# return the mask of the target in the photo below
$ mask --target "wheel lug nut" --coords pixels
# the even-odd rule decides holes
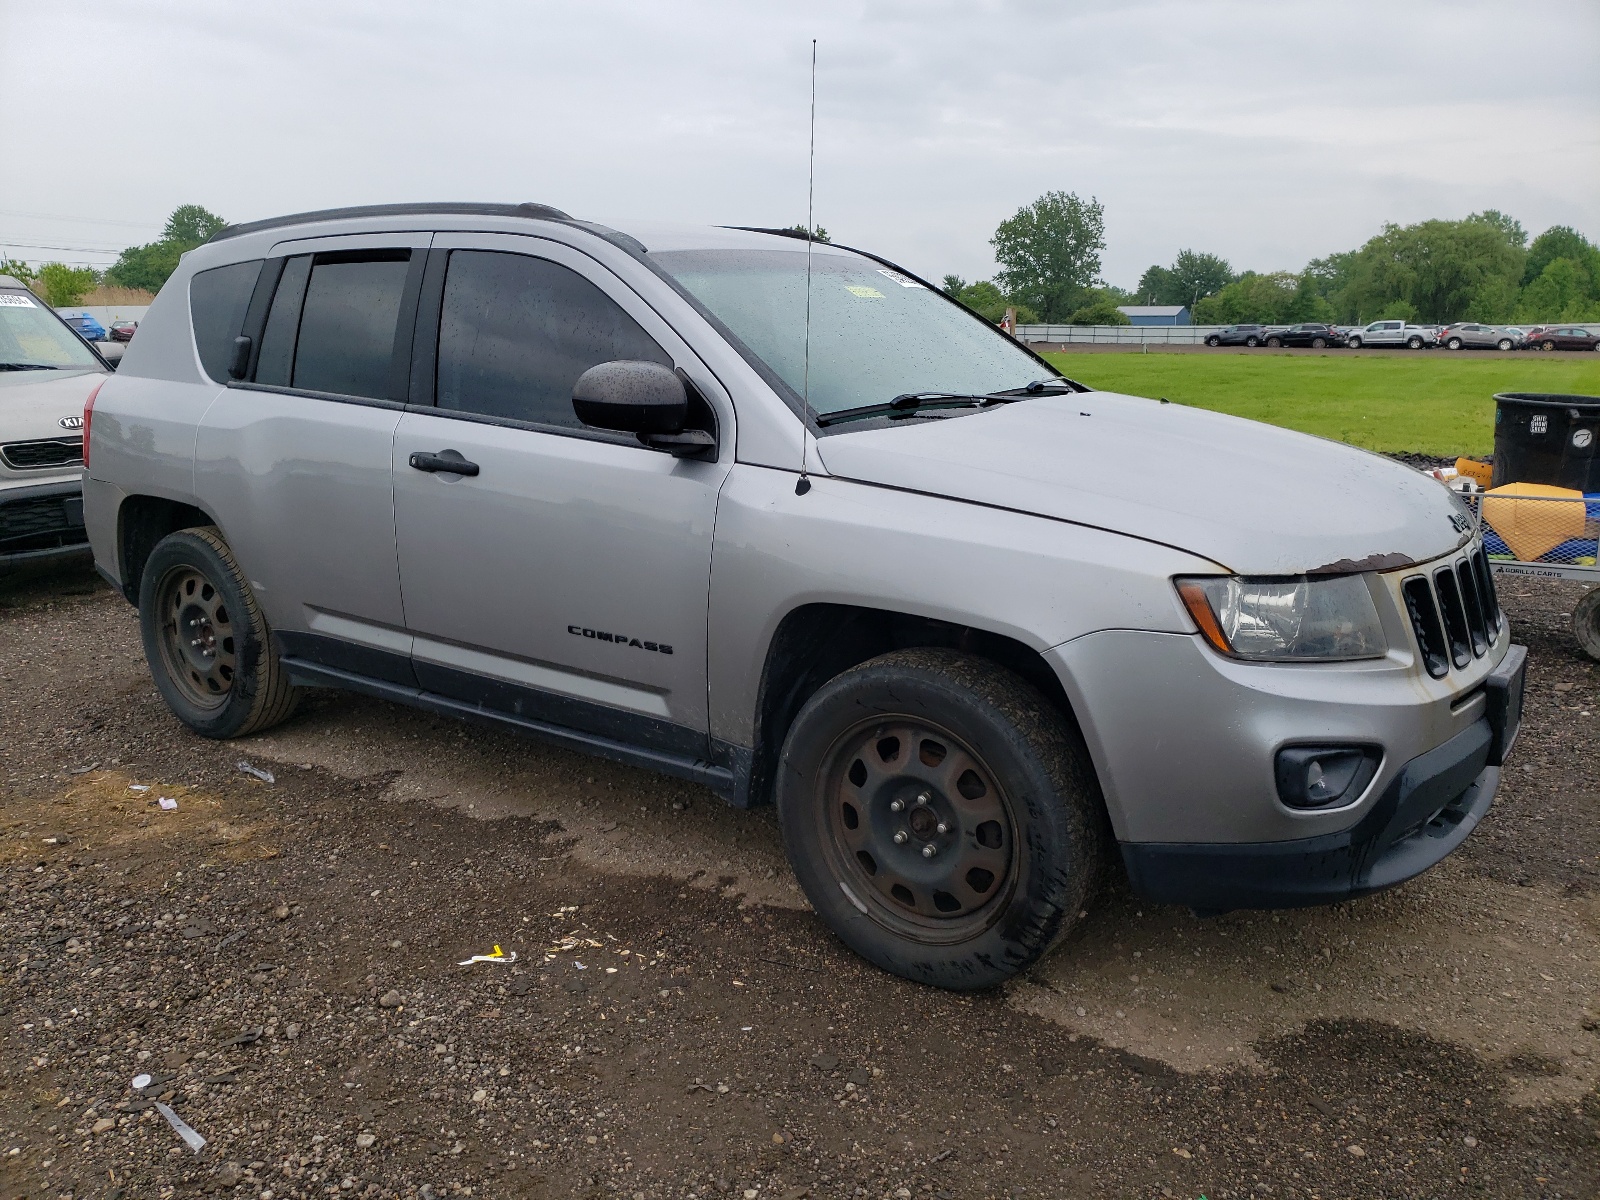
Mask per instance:
[[[923,806],[929,804],[932,798],[929,792],[925,791],[920,793],[916,798],[916,805]]]
[[[905,806],[903,799],[897,798],[891,802],[890,807],[891,812],[898,813],[904,810]]]
[[[937,853],[937,847],[931,843],[923,846],[921,853],[924,858],[933,858]]]
[[[941,834],[945,834],[949,832],[949,825],[945,822],[940,821],[937,826],[937,832]]]
[[[895,844],[902,844],[906,843],[908,839],[908,833],[904,830],[899,830],[894,833],[893,840]]]

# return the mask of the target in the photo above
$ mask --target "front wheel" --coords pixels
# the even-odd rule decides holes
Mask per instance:
[[[1363,339],[1357,335],[1349,339],[1348,344],[1350,348],[1360,349],[1363,344]]]
[[[1573,632],[1584,652],[1594,659],[1600,662],[1600,585],[1593,588],[1583,596],[1575,607],[1572,618]]]
[[[1282,339],[1274,337],[1269,337],[1266,342],[1266,345],[1270,348],[1280,348],[1283,344]]]
[[[162,539],[154,548],[142,571],[139,608],[143,646],[155,685],[172,712],[192,730],[208,738],[232,738],[269,728],[291,715],[300,697],[271,646],[269,630],[247,581],[218,530],[211,526],[181,530]]]
[[[1097,883],[1104,854],[1103,802],[1081,739],[1033,686],[989,661],[946,649],[914,649],[884,655],[835,677],[807,701],[785,739],[777,790],[778,815],[786,849],[800,883],[818,914],[853,951],[887,971],[918,982],[964,991],[996,986],[1031,965],[1073,925]]]
[[[1551,340],[1546,340],[1541,345],[1541,350],[1547,352],[1551,352],[1555,350],[1555,343]]]
[[[1457,338],[1450,338],[1446,344],[1448,349],[1455,351],[1462,349],[1463,343],[1461,339]]]
[[[1205,343],[1208,346],[1214,348],[1220,346],[1220,338],[1214,335],[1213,335],[1206,338]]]

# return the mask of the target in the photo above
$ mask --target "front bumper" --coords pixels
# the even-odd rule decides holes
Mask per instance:
[[[83,515],[82,487],[78,480],[0,489],[0,576],[35,566],[89,558],[90,553]]]

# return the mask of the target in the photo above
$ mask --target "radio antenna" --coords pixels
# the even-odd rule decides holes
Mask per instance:
[[[815,141],[817,40],[812,39],[807,221],[806,226],[806,299],[805,308],[802,424],[800,432],[802,447],[802,459],[800,475],[795,490],[797,495],[804,496],[811,488],[808,472],[807,422],[809,417],[809,360],[812,284],[812,251],[815,238],[814,205]]]

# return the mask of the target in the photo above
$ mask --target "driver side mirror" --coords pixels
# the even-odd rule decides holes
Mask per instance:
[[[676,457],[704,456],[716,446],[714,436],[702,430],[685,430],[689,404],[688,391],[682,378],[670,368],[650,361],[617,360],[596,365],[583,373],[574,385],[572,401],[576,416],[589,427],[636,434],[642,444],[671,453]]]

